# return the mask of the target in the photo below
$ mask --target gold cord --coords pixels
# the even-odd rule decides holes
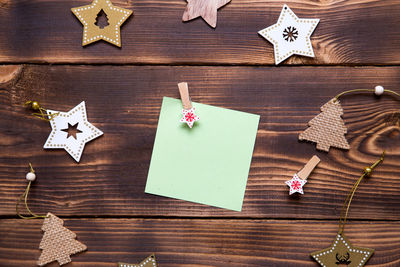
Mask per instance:
[[[375,92],[375,90],[371,89],[355,89],[351,90],[345,91],[341,93],[339,93],[339,94],[335,96],[334,100],[335,102],[338,101],[338,98],[344,95],[344,94],[356,92]],[[390,90],[384,89],[384,92],[390,93],[400,97],[400,94],[394,91]]]
[[[380,159],[374,163],[374,164],[369,167],[365,167],[361,176],[356,182],[348,194],[341,211],[339,222],[339,234],[343,233],[348,214],[351,203],[355,193],[359,185],[364,177],[366,177],[370,176],[375,167],[377,166],[384,160],[385,152],[383,152]]]
[[[36,101],[28,101],[23,105],[26,106],[30,106],[31,109],[40,112],[36,112],[32,113],[32,115],[42,120],[49,121],[50,121],[60,113],[48,114],[47,110],[40,106],[40,104]]]
[[[38,215],[32,212],[28,206],[27,199],[28,201],[28,196],[32,181],[29,181],[29,183],[25,191],[20,197],[17,202],[16,207],[16,211],[18,216],[23,219],[31,219],[42,218],[46,218],[47,216],[42,215]],[[25,207],[28,212],[31,216],[28,217],[26,216],[21,215],[19,209],[19,205],[22,199],[24,199]],[[29,163],[30,168],[30,172],[35,173],[31,163]]]

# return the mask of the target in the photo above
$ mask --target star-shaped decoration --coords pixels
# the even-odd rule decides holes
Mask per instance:
[[[152,254],[140,263],[138,264],[132,264],[122,263],[118,263],[118,267],[157,267],[156,259],[154,254]]]
[[[92,4],[73,8],[71,10],[84,26],[82,46],[85,46],[91,43],[95,42],[99,40],[103,40],[115,45],[121,48],[120,27],[133,12],[130,10],[114,6],[112,4],[110,0],[94,0]],[[108,25],[103,28],[96,25],[97,19],[98,14],[103,11],[105,13],[108,19]]]
[[[277,23],[258,32],[263,37],[273,44],[274,46],[275,64],[277,65],[292,55],[299,55],[311,57],[315,57],[310,39],[311,34],[312,34],[319,22],[319,19],[299,19],[291,9],[286,5],[284,5]]]
[[[76,139],[78,138],[76,137],[78,133],[82,133],[81,132],[78,128],[77,130],[78,124],[77,122],[75,125],[72,125],[68,123],[68,128],[64,129],[61,130],[67,133],[67,138],[69,138],[71,136]]]
[[[193,107],[190,109],[182,109],[183,118],[179,121],[187,124],[190,128],[192,128],[195,121],[199,121],[200,118],[195,114],[195,108]]]
[[[182,18],[183,21],[188,21],[196,18],[200,16],[212,27],[215,28],[217,23],[217,10],[230,2],[232,0],[187,0],[188,4]]]
[[[300,179],[297,174],[294,174],[293,178],[292,179],[285,182],[289,187],[290,188],[289,195],[291,195],[296,192],[303,194],[304,194],[303,190],[303,186],[307,183],[307,180]]]
[[[349,267],[360,267],[365,265],[374,252],[374,249],[355,247],[354,248],[351,244],[343,234],[338,234],[336,238],[331,247],[315,252],[311,253],[311,255],[321,266],[326,267],[348,266]]]
[[[104,133],[87,121],[87,116],[85,103],[84,101],[68,112],[62,112],[51,110],[46,110],[49,115],[56,113],[59,113],[50,122],[52,130],[44,146],[45,149],[64,149],[79,163],[85,144],[88,142],[102,135]],[[76,128],[77,132],[74,139],[74,136],[69,134],[65,129],[68,129],[70,125],[77,125]]]

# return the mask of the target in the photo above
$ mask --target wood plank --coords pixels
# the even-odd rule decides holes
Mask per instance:
[[[163,267],[176,266],[228,266],[232,267],[257,266],[318,266],[310,257],[309,253],[330,246],[337,232],[337,223],[330,221],[280,221],[258,220],[180,220],[152,219],[66,219],[64,225],[77,234],[77,239],[88,246],[88,251],[72,257],[71,266],[90,267],[114,267],[118,261],[133,263],[137,263],[154,252],[159,265]],[[33,266],[40,254],[38,247],[42,236],[41,228],[42,220],[13,220],[0,220],[0,266],[14,267]],[[375,248],[375,252],[367,266],[398,266],[400,262],[400,226],[398,222],[377,222],[373,223],[357,222],[350,222],[346,231],[346,235],[354,246]],[[48,267],[59,266],[54,263]]]
[[[383,164],[378,167],[371,178],[362,183],[353,201],[350,217],[359,219],[400,220],[400,186],[398,182],[400,153],[400,127],[391,125],[399,120],[399,99],[386,96],[379,98],[366,94],[359,94],[343,97],[344,120],[349,130],[347,137],[352,148],[349,152],[335,149],[328,153],[316,152],[314,144],[297,141],[298,134],[306,128],[307,122],[317,114],[321,105],[340,91],[357,88],[373,88],[377,83],[394,90],[400,88],[400,67],[301,67],[297,68],[239,67],[97,66],[47,66],[27,65],[16,80],[0,87],[0,200],[0,216],[15,216],[15,202],[26,186],[25,176],[28,162],[32,162],[37,171],[38,178],[34,185],[30,196],[32,208],[39,213],[50,211],[61,216],[188,216],[203,217],[214,216],[270,218],[310,218],[337,219],[345,197],[364,166],[376,161],[384,149],[388,153]],[[242,212],[234,212],[148,194],[144,192],[162,98],[164,96],[179,98],[177,82],[188,81],[193,101],[262,115],[261,119]],[[89,120],[104,132],[104,136],[88,144],[78,165],[64,150],[43,150],[42,147],[50,131],[49,124],[31,116],[22,105],[28,99],[37,99],[44,107],[67,111],[82,101],[86,101]],[[310,176],[303,196],[289,197],[285,181],[302,168],[314,153],[321,158],[321,163]]]
[[[134,15],[122,26],[122,49],[100,42],[85,48],[81,48],[82,26],[70,11],[70,8],[89,4],[91,0],[30,0],[2,0],[0,4],[0,32],[4,35],[0,40],[0,62],[10,62],[91,63],[178,64],[274,64],[272,45],[258,35],[258,31],[276,22],[284,3],[288,4],[300,18],[320,18],[321,21],[312,37],[312,43],[317,58],[293,57],[285,63],[290,64],[400,64],[400,31],[399,24],[400,2],[396,0],[377,1],[373,0],[322,1],[303,0],[299,1],[294,0],[282,1],[250,0],[233,1],[218,11],[218,26],[214,31],[201,18],[183,24],[182,17],[187,2],[183,0],[149,0],[133,1],[113,0],[114,4],[134,11]]]

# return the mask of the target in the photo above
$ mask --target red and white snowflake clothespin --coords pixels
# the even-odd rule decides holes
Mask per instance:
[[[185,82],[183,82],[178,84],[179,90],[180,93],[183,106],[182,114],[183,116],[180,122],[186,123],[190,128],[192,128],[195,121],[197,121],[200,119],[195,113],[195,109],[192,105],[189,95],[188,84]]]
[[[290,188],[289,195],[291,195],[296,192],[301,193],[299,194],[304,194],[303,187],[307,182],[307,178],[318,164],[320,160],[317,156],[313,156],[304,167],[302,170],[295,174],[294,175],[292,179],[285,182],[289,187]]]

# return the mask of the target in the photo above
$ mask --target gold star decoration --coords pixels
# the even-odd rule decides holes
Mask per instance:
[[[338,234],[334,242],[331,247],[310,254],[322,267],[335,267],[339,266],[358,267],[364,266],[374,252],[374,249],[355,247],[354,248],[351,244],[343,234]]]
[[[94,42],[101,40],[106,41],[121,48],[120,27],[133,12],[130,10],[114,6],[112,4],[110,0],[94,0],[91,4],[70,9],[74,14],[84,26],[82,46],[85,46]],[[106,15],[108,20],[108,25],[103,28],[96,25],[96,21],[98,14],[103,11]]]
[[[119,263],[118,264],[119,267],[157,267],[156,259],[154,254],[152,254],[140,263],[139,264],[135,264]]]
[[[217,10],[228,3],[232,0],[187,0],[188,4],[182,18],[183,21],[188,21],[196,18],[200,16],[212,27],[215,28],[217,23]]]

